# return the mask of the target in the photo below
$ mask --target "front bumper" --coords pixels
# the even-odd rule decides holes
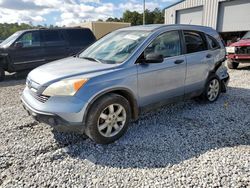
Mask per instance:
[[[30,93],[28,88],[25,88],[21,97],[21,100],[24,108],[28,113],[30,115],[37,121],[45,123],[49,125],[53,128],[59,131],[66,132],[73,132],[83,134],[85,129],[84,121],[83,116],[84,118],[85,111],[87,104],[83,102],[76,98],[62,97],[51,97],[47,102],[43,103],[35,99]]]
[[[250,63],[250,54],[228,54],[227,57],[228,61],[231,61],[241,63]]]

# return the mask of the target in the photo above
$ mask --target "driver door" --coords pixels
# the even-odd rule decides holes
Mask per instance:
[[[13,65],[15,71],[21,70],[30,69],[37,67],[43,63],[45,62],[44,53],[44,49],[41,44],[40,37],[40,31],[28,31],[30,32],[26,32],[22,35],[19,38],[19,39],[15,42],[20,44],[20,46],[15,46],[14,44],[10,51],[10,55]]]
[[[138,74],[138,86],[139,102],[140,106],[144,107],[155,104],[162,104],[166,102],[171,101],[175,99],[183,98],[184,94],[184,87],[186,72],[186,60],[184,55],[182,55],[181,36],[180,31],[170,31],[160,35],[154,39],[152,43],[145,49],[143,56],[144,60],[147,55],[152,53],[159,54],[163,55],[164,61],[160,63],[143,63],[137,64]]]

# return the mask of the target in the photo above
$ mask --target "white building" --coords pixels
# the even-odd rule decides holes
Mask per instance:
[[[165,24],[185,24],[202,25],[211,27],[215,29],[227,40],[234,36],[241,37],[245,32],[250,30],[250,0],[182,0],[178,2],[165,8]]]

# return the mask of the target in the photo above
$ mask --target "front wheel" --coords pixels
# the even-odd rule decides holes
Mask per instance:
[[[5,73],[4,69],[0,67],[0,82],[4,80],[5,78]]]
[[[94,142],[101,144],[108,144],[113,142],[121,137],[126,131],[128,127],[128,124],[131,118],[131,111],[129,103],[125,98],[119,95],[115,94],[109,94],[102,97],[95,102],[92,106],[88,114],[86,127],[85,134],[91,138]]]
[[[218,98],[221,92],[221,82],[217,77],[213,77],[209,79],[207,83],[204,91],[202,95],[202,98],[206,101],[211,102],[215,102]]]

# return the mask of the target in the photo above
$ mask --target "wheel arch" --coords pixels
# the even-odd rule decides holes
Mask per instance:
[[[217,71],[222,64],[226,59],[227,58],[225,58],[221,60],[216,63],[215,64],[213,67],[208,73],[205,84],[204,83],[204,88],[205,88],[207,83],[211,77],[215,77],[219,78],[220,82],[221,81],[220,77],[216,74]]]
[[[120,95],[127,99],[130,105],[132,113],[132,115],[131,113],[132,119],[137,120],[139,116],[139,108],[135,95],[134,96],[133,92],[126,88],[112,88],[114,89],[110,89],[103,91],[95,96],[91,101],[86,108],[86,111],[84,115],[84,119],[82,119],[86,122],[89,111],[94,102],[95,102],[102,97],[104,97],[104,96],[112,93]]]

